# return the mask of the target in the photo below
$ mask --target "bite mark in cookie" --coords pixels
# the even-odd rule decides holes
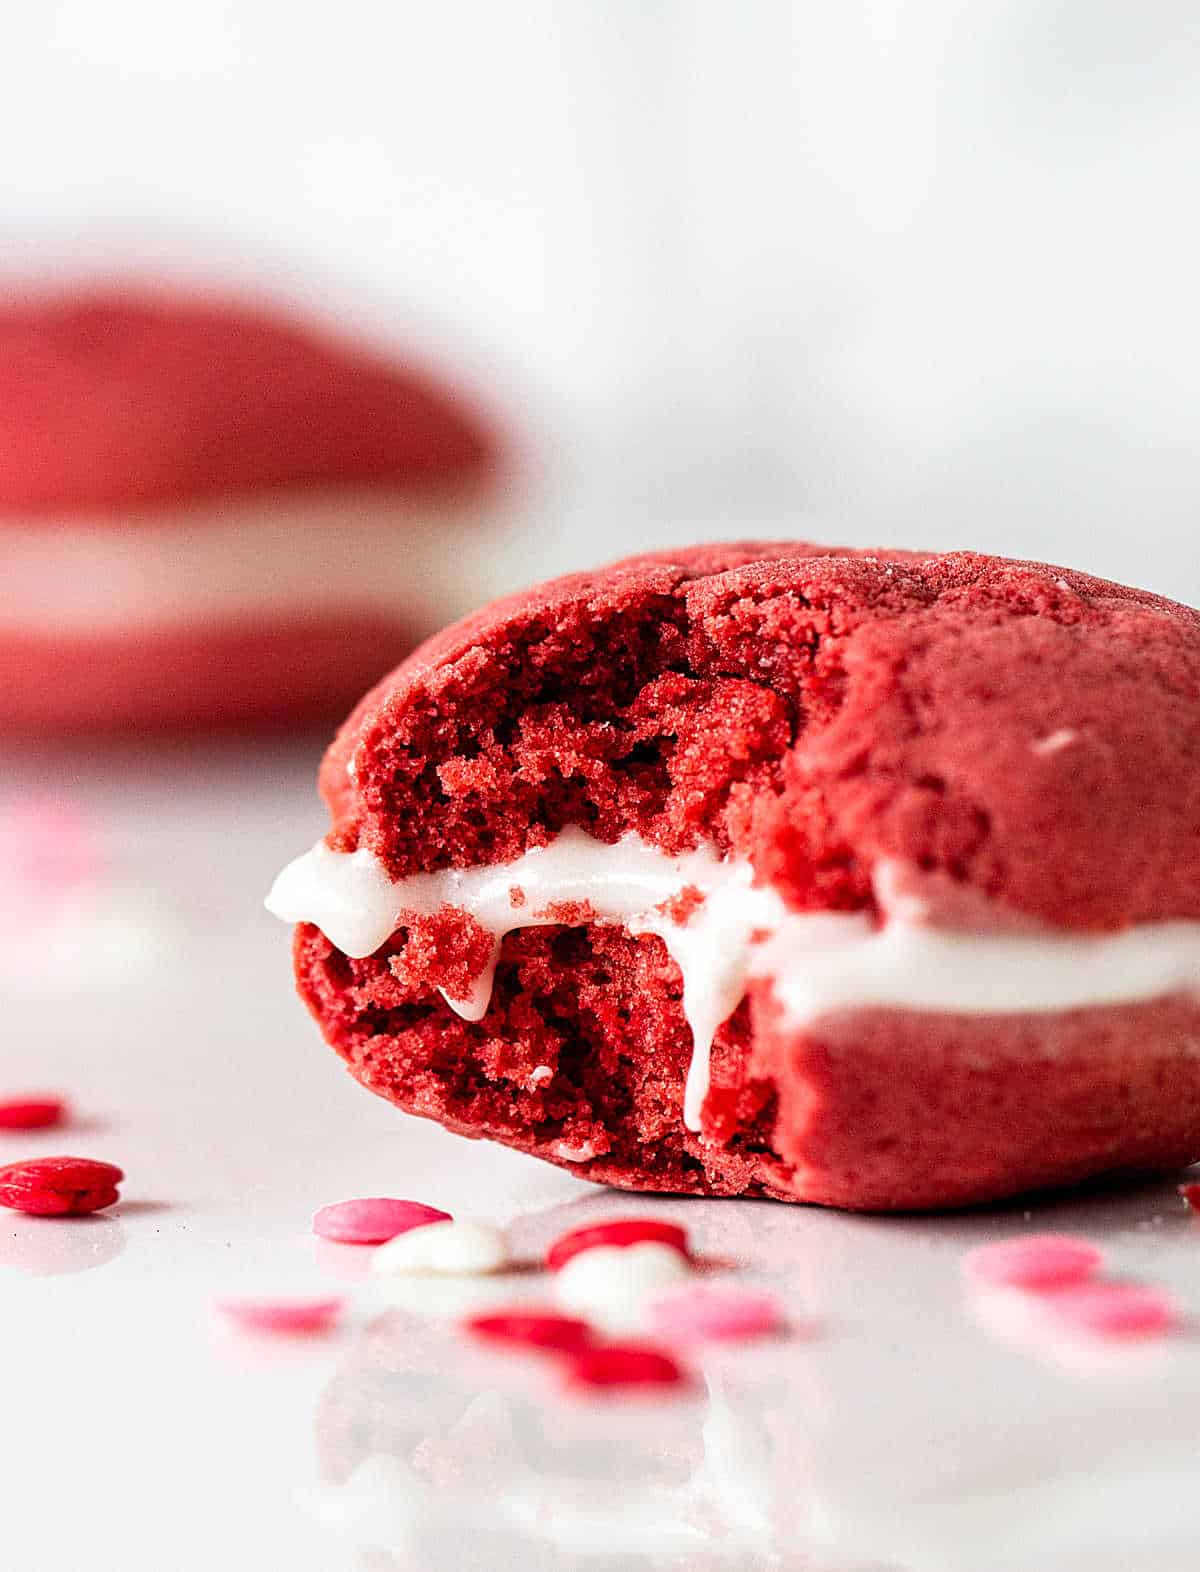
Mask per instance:
[[[803,1027],[837,1012],[875,1007],[975,1015],[1053,1012],[1133,1002],[1200,990],[1200,922],[1146,923],[1113,935],[1071,935],[1049,929],[1013,934],[936,929],[921,919],[929,904],[909,891],[902,906],[879,923],[865,913],[792,913],[774,890],[755,884],[752,865],[704,847],[673,857],[629,833],[611,847],[570,826],[545,846],[532,847],[511,863],[412,875],[393,884],[369,850],[335,853],[323,841],[283,870],[267,899],[268,909],[290,923],[312,923],[352,958],[368,957],[403,926],[412,945],[423,920],[451,913],[484,930],[490,941],[476,950],[483,963],[466,984],[439,985],[445,1002],[466,1021],[482,1021],[489,1009],[504,936],[520,928],[616,924],[635,937],[657,933],[681,975],[682,1009],[693,1039],[681,1113],[687,1130],[701,1132],[713,1039],[756,980],[771,986],[791,1026]],[[413,975],[418,986],[439,973],[436,955]],[[512,909],[512,885],[527,891],[528,907]],[[895,887],[901,881],[885,863],[876,882]],[[679,916],[672,909],[690,890],[699,892]]]
[[[872,1207],[954,1204],[1123,1167],[1172,1167],[1200,1149],[1200,623],[1189,609],[1075,573],[967,554],[883,556],[754,543],[637,560],[553,583],[487,608],[431,641],[363,701],[330,751],[321,781],[335,821],[327,842],[281,881],[274,904],[302,922],[295,947],[301,991],[333,1044],[363,1083],[409,1109],[629,1187],[776,1196]],[[1033,746],[1068,731],[1070,746]]]

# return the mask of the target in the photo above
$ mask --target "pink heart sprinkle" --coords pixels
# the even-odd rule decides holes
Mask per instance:
[[[963,1259],[963,1269],[973,1281],[987,1286],[1015,1288],[1039,1292],[1081,1283],[1099,1268],[1103,1259],[1100,1249],[1087,1240],[1067,1235],[1042,1234],[1010,1239],[972,1249]]]
[[[453,1220],[450,1213],[415,1201],[387,1198],[363,1198],[349,1200],[324,1206],[315,1213],[312,1224],[314,1233],[321,1237],[343,1243],[369,1245],[380,1244],[415,1228],[433,1223]]]
[[[337,1319],[345,1306],[342,1298],[316,1298],[267,1300],[263,1299],[221,1299],[216,1302],[216,1308],[221,1315],[243,1329],[287,1333],[326,1331]]]
[[[1065,1287],[1046,1294],[1041,1303],[1056,1323],[1063,1327],[1096,1335],[1118,1337],[1152,1335],[1170,1328],[1179,1321],[1178,1306],[1164,1289],[1133,1283],[1096,1282]]]
[[[1200,1213],[1200,1183],[1189,1183],[1179,1187],[1179,1193],[1192,1211]]]
[[[696,1339],[732,1340],[762,1336],[777,1330],[783,1321],[777,1301],[767,1292],[731,1286],[688,1284],[657,1297],[647,1309],[651,1324],[661,1335],[687,1340]]]

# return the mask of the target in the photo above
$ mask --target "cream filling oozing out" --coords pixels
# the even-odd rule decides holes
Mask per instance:
[[[265,612],[305,615],[349,609],[374,611],[392,618],[443,620],[486,598],[512,544],[478,505],[430,498],[419,502],[398,493],[330,490],[184,502],[95,517],[0,519],[0,631],[80,634],[257,618]]]
[[[393,882],[369,849],[339,854],[321,842],[282,870],[267,899],[268,909],[288,922],[312,922],[347,956],[362,958],[378,949],[407,917],[432,915],[447,906],[468,912],[493,938],[492,956],[467,999],[446,999],[465,1020],[480,1020],[488,1008],[502,938],[513,929],[561,923],[560,903],[585,903],[596,921],[623,925],[632,935],[658,934],[682,975],[684,1014],[694,1039],[682,1110],[685,1126],[696,1132],[709,1085],[711,1044],[717,1028],[733,1013],[752,979],[767,979],[789,1020],[798,1026],[838,1011],[871,1006],[967,1014],[1051,1012],[1140,1001],[1200,989],[1200,922],[1148,923],[1109,935],[1078,935],[1054,930],[1004,935],[939,929],[921,921],[921,902],[909,897],[885,911],[882,924],[862,913],[798,913],[788,909],[775,889],[755,884],[752,865],[703,845],[673,857],[631,832],[612,846],[569,827],[543,847],[534,847],[508,863],[416,874]],[[705,898],[680,922],[662,908],[692,888]],[[881,896],[894,879],[896,865],[882,864],[875,883]]]

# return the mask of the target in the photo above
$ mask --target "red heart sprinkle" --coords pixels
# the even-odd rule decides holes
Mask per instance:
[[[667,1354],[651,1346],[634,1343],[612,1343],[587,1350],[572,1360],[567,1375],[567,1386],[584,1388],[659,1387],[683,1385],[687,1379],[681,1366]]]
[[[687,1236],[683,1227],[658,1219],[645,1218],[616,1220],[575,1229],[559,1237],[550,1247],[545,1258],[549,1270],[558,1271],[574,1256],[586,1250],[603,1246],[626,1247],[643,1242],[660,1243],[674,1248],[686,1257],[688,1253]]]
[[[591,1327],[583,1320],[553,1312],[520,1308],[477,1314],[462,1323],[467,1331],[488,1342],[573,1354],[582,1353],[593,1345],[594,1337]]]
[[[31,1129],[46,1128],[60,1123],[65,1118],[66,1106],[64,1099],[53,1097],[20,1097],[0,1101],[0,1129]]]

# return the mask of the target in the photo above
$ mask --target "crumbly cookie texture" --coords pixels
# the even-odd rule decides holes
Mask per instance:
[[[630,832],[674,855],[703,843],[748,862],[794,911],[876,914],[882,868],[898,908],[906,869],[921,892],[923,920],[948,931],[1095,934],[1200,917],[1200,617],[1186,607],[1068,570],[971,554],[857,553],[801,544],[751,543],[644,557],[557,581],[485,608],[423,646],[361,702],[328,753],[321,776],[335,851],[369,850],[392,880],[445,867],[507,862],[572,825],[611,845]],[[1200,1006],[1191,994],[1056,1012],[966,1015],[871,1007],[797,1025],[761,979],[717,1032],[700,1131],[686,1130],[679,1114],[692,1043],[681,1009],[681,975],[658,938],[564,911],[561,925],[517,929],[505,938],[488,1011],[479,1022],[460,1019],[437,991],[461,992],[486,951],[476,925],[445,912],[401,928],[372,956],[351,960],[308,924],[296,932],[298,985],[326,1036],[366,1087],[464,1134],[499,1139],[592,1178],[633,1188],[757,1195],[875,1209],[960,1204],[1116,1169],[1172,1168],[1200,1153]]]

